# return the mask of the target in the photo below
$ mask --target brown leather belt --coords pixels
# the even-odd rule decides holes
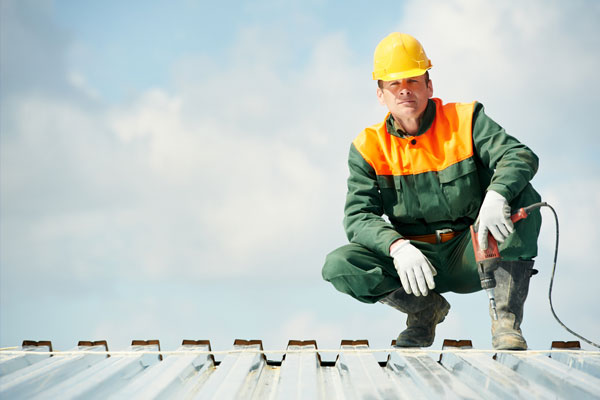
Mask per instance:
[[[463,231],[454,231],[450,229],[443,229],[435,231],[437,232],[433,234],[410,236],[404,236],[404,238],[411,240],[419,241],[433,244],[437,244],[446,242],[461,234]]]

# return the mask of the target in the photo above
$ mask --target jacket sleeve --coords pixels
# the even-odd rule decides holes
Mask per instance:
[[[352,143],[348,160],[349,169],[348,188],[344,213],[344,228],[350,242],[360,244],[381,255],[389,256],[389,247],[396,240],[402,237],[398,232],[394,230],[393,226],[382,218],[383,212],[383,205],[378,183],[374,169],[364,159]]]
[[[493,173],[487,190],[494,190],[506,198],[509,203],[521,192],[537,172],[538,164],[538,157],[525,145],[506,133],[504,129],[485,114],[483,104],[477,103],[475,107],[473,119],[473,137],[475,150],[480,160]]]

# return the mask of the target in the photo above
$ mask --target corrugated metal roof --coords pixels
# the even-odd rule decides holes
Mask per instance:
[[[290,341],[281,360],[267,360],[261,341],[236,340],[232,349],[225,351],[212,351],[209,341],[184,341],[176,351],[161,351],[159,341],[133,341],[130,347],[122,351],[108,351],[107,342],[81,342],[71,351],[52,352],[52,343],[24,341],[22,347],[0,350],[0,397],[13,399],[28,398],[53,399],[93,398],[136,399],[168,398],[211,399],[394,399],[411,398],[506,399],[555,398],[600,399],[600,352],[580,351],[577,342],[555,342],[551,351],[491,351],[472,349],[471,342],[446,340],[441,351],[418,349],[371,349],[366,341],[342,341],[340,348],[335,350],[318,349],[316,341]],[[335,361],[321,361],[321,352],[337,352]],[[375,354],[387,352],[387,361],[377,361]],[[222,361],[215,361],[215,355],[223,355]]]

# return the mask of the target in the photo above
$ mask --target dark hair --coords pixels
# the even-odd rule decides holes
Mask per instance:
[[[425,77],[425,82],[427,86],[430,80],[429,73],[429,71],[426,71],[424,75]],[[383,87],[383,82],[382,80],[378,80],[377,83],[379,88],[382,89]]]

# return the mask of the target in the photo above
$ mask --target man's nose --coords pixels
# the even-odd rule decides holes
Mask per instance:
[[[399,92],[401,94],[409,94],[410,92],[409,85],[407,84],[409,83],[404,80],[403,79],[400,83]]]

